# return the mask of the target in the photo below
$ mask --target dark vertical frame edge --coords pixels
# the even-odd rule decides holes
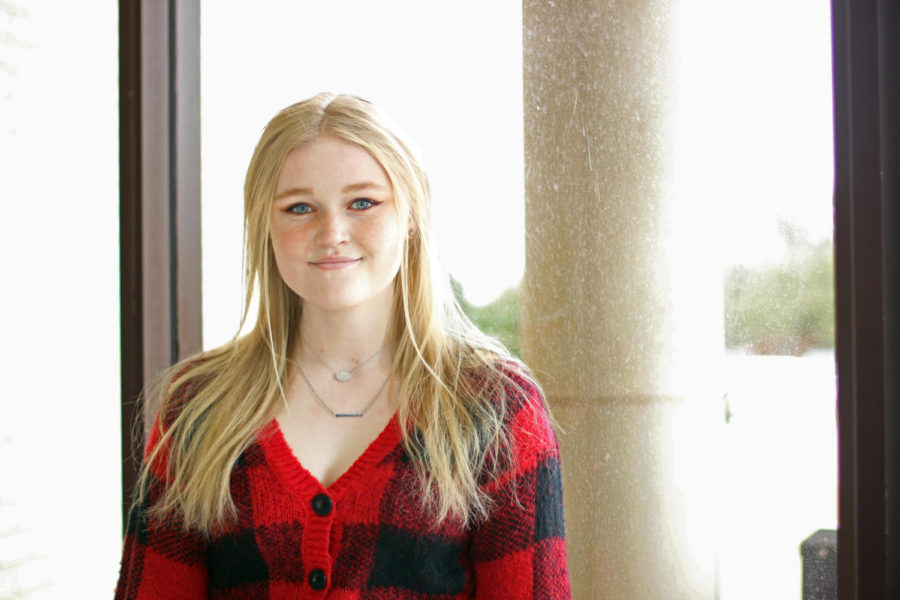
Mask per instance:
[[[138,466],[134,450],[141,443],[133,438],[135,420],[138,409],[138,401],[143,385],[143,314],[141,198],[142,169],[141,164],[141,4],[128,0],[119,0],[119,172],[120,302],[120,352],[122,484],[123,528],[126,524],[131,495],[136,483]]]
[[[898,8],[895,0],[832,0],[835,160],[835,293],[837,321],[837,347],[839,459],[839,502],[838,563],[839,597],[843,600],[900,597],[900,566],[897,497],[900,490],[900,464],[896,434],[900,429],[900,407],[898,403],[898,327],[897,260],[898,254],[897,189],[900,97],[898,90]]]
[[[887,576],[887,598],[900,598],[900,485],[900,378],[900,264],[900,157],[900,60],[900,4],[894,0],[880,0],[878,17],[879,61],[879,83],[882,174],[882,211],[884,318],[884,333],[885,373],[884,390],[886,405],[885,431],[886,447],[886,487],[885,502],[887,542],[886,572]]]
[[[199,0],[172,0],[165,4],[128,0],[119,0],[120,260],[121,428],[123,527],[126,521],[137,477],[144,433],[154,407],[139,402],[146,382],[158,369],[200,351],[201,342],[200,137]],[[164,306],[157,302],[161,290],[169,300]]]

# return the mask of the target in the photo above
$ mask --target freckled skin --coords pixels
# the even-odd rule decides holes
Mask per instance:
[[[276,197],[270,216],[272,244],[279,271],[286,284],[303,299],[305,318],[309,311],[342,311],[359,309],[370,310],[382,316],[389,314],[394,280],[399,269],[402,249],[401,226],[390,181],[382,166],[362,147],[331,137],[322,137],[294,149],[287,156],[276,187]]]

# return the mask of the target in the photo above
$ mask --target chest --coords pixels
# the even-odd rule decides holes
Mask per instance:
[[[299,463],[324,487],[328,487],[340,478],[379,436],[390,421],[391,415],[384,411],[377,410],[368,412],[361,417],[351,417],[335,418],[323,411],[295,409],[291,411],[283,411],[277,418],[286,443]]]

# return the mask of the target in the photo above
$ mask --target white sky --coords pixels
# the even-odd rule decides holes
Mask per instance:
[[[831,236],[833,225],[832,197],[833,187],[830,21],[830,3],[820,0],[760,0],[752,3],[716,0],[684,0],[681,9],[682,26],[680,32],[682,109],[679,124],[684,145],[685,175],[694,177],[711,205],[718,209],[723,226],[725,263],[753,263],[777,259],[782,248],[776,226],[779,217],[805,228],[813,241]]]
[[[0,376],[5,384],[0,397],[0,524],[0,597],[15,597],[35,589],[35,597],[109,597],[116,579],[121,548],[121,492],[119,354],[117,29],[115,3],[16,0],[0,3],[0,197],[0,257],[3,267],[3,293],[0,299],[3,339],[0,345]]]
[[[424,2],[413,0],[321,2],[257,1],[249,11],[243,2],[219,0],[202,4],[202,83],[205,346],[215,346],[232,335],[240,312],[241,192],[246,165],[263,126],[281,107],[324,90],[357,93],[382,105],[422,148],[432,186],[435,233],[446,269],[463,283],[467,297],[477,304],[487,303],[521,280],[524,267],[524,238],[521,49],[521,1]],[[775,224],[780,217],[804,226],[815,239],[831,234],[831,108],[828,3],[820,0],[761,0],[763,4],[701,0],[684,0],[682,8],[679,129],[681,190],[702,196],[691,203],[707,208],[697,218],[708,218],[713,239],[723,239],[721,253],[726,263],[776,260],[782,248]]]
[[[432,188],[434,229],[444,267],[464,284],[467,297],[478,303],[489,302],[505,289],[520,283],[524,267],[524,221],[522,155],[521,3],[513,1],[420,2],[415,0],[320,2],[259,1],[248,11],[246,2],[216,0],[202,4],[202,89],[205,324],[205,346],[217,345],[234,333],[240,308],[241,220],[242,185],[247,163],[263,126],[280,108],[321,91],[356,93],[381,105],[421,148]]]

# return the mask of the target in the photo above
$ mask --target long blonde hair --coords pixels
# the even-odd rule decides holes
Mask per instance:
[[[293,371],[288,356],[299,332],[302,301],[280,278],[269,237],[269,216],[284,158],[294,148],[325,134],[356,144],[368,151],[388,173],[401,219],[409,230],[395,287],[390,345],[394,349],[393,374],[399,384],[398,421],[403,424],[403,443],[418,476],[423,506],[438,524],[451,515],[465,524],[484,518],[490,510],[490,502],[480,485],[512,454],[505,421],[508,393],[517,387],[508,367],[515,362],[502,346],[480,333],[462,313],[436,273],[430,237],[430,199],[426,176],[411,144],[375,105],[354,96],[321,94],[283,109],[266,126],[250,162],[245,180],[245,307],[258,292],[258,313],[252,330],[224,345],[175,365],[159,380],[166,382],[158,392],[160,407],[155,434],[157,441],[148,450],[140,478],[139,497],[143,502],[152,477],[166,479],[165,489],[150,509],[151,516],[178,515],[186,528],[208,533],[232,521],[237,513],[229,491],[232,467],[260,430],[273,419]],[[249,317],[245,308],[241,327]]]

